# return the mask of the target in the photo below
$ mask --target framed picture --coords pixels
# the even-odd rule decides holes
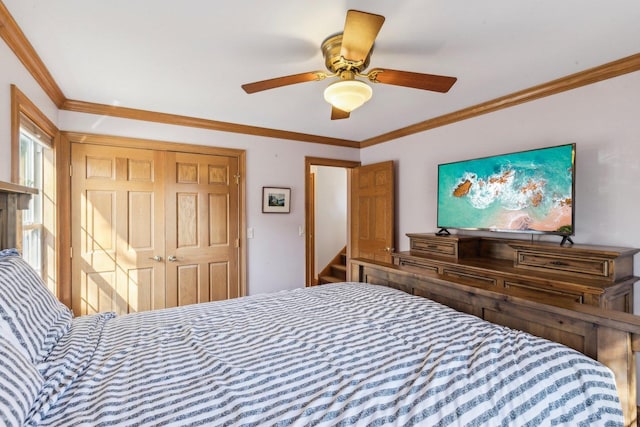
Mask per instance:
[[[274,187],[263,187],[262,213],[290,213],[290,200],[291,190],[290,188]]]

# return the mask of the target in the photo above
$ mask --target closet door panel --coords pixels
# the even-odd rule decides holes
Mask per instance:
[[[238,160],[232,157],[182,153],[167,153],[166,165],[167,177],[166,185],[167,263],[167,290],[168,302],[178,305],[237,297],[240,293],[239,274],[239,217]]]
[[[112,310],[120,314],[165,307],[164,229],[163,153],[151,150],[115,148],[88,144],[72,144],[72,231],[72,309],[78,315]]]

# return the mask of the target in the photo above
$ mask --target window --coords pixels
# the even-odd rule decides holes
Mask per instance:
[[[46,197],[49,193],[45,185],[45,176],[51,176],[53,154],[51,138],[21,113],[20,118],[19,153],[19,184],[39,189],[37,195],[32,196],[29,209],[22,211],[21,234],[21,245],[23,258],[37,271],[46,282],[48,278],[47,248],[50,232],[47,226],[54,212],[46,210],[53,207],[48,205]]]
[[[54,294],[58,295],[57,277],[58,273],[56,250],[56,221],[57,207],[56,202],[55,140],[59,134],[57,127],[33,102],[14,85],[11,85],[11,182],[39,189],[37,196],[32,196],[29,209],[20,213],[16,221],[18,225],[16,245],[25,259],[39,272],[47,286]]]

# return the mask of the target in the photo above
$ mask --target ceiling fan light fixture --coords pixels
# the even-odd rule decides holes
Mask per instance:
[[[359,80],[351,79],[349,80],[340,80],[329,85],[324,92],[324,97],[326,101],[336,108],[349,113],[361,106],[372,98],[372,89],[369,85]]]

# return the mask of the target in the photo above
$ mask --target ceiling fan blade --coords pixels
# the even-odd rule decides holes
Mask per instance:
[[[244,84],[241,86],[245,91],[246,93],[251,94],[257,92],[280,87],[305,82],[322,80],[328,76],[328,74],[322,71],[316,71],[312,72],[308,72],[265,80],[252,83]]]
[[[439,92],[444,93],[448,92],[449,90],[457,80],[457,77],[452,77],[411,72],[386,69],[377,68],[370,71],[367,75],[370,81],[377,83],[381,83]]]
[[[332,107],[331,116],[331,120],[334,120],[345,119],[350,117],[350,113],[342,110],[335,107]]]
[[[353,10],[349,10],[347,14],[342,38],[341,51],[341,55],[346,59],[353,61],[364,61],[372,48],[377,35],[385,20],[384,16]]]

